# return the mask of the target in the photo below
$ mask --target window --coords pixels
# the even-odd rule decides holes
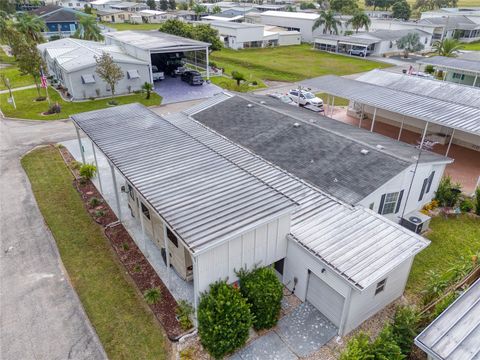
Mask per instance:
[[[178,248],[178,240],[176,236],[174,235],[172,231],[170,231],[167,227],[167,236],[170,241]]]
[[[376,295],[382,292],[383,291],[384,291],[386,283],[386,279],[384,279],[379,282],[378,282],[376,287],[375,294]]]
[[[435,170],[434,172],[433,170],[428,179],[428,184],[426,189],[426,193],[429,193],[433,180],[435,174]]]
[[[149,210],[142,202],[141,204],[141,208],[142,212],[146,218],[150,220],[150,215]]]
[[[419,202],[420,201],[422,200],[425,193],[425,191],[427,187],[428,181],[430,179],[426,178],[425,178],[423,182],[419,198]]]
[[[127,75],[128,79],[135,79],[140,78],[140,76],[137,70],[136,69],[134,70],[129,70],[127,71]]]
[[[134,196],[134,194],[132,186],[129,184],[127,184],[129,196],[133,199],[135,199]]]
[[[82,83],[85,84],[94,84],[96,82],[93,74],[83,74],[82,76],[81,74]]]
[[[390,193],[385,195],[382,212],[380,213],[385,214],[389,214],[394,213],[395,209],[396,209],[397,201],[399,197],[399,192],[393,192],[395,193]]]
[[[465,75],[464,74],[454,73],[453,72],[452,78],[455,79],[464,80]]]

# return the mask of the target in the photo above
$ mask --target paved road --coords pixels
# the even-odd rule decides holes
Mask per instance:
[[[22,154],[39,144],[74,138],[75,134],[72,124],[67,121],[48,122],[14,121],[1,119],[0,127],[0,244],[0,360],[57,359],[105,359],[106,356],[97,336],[84,312],[77,295],[68,281],[54,240],[44,223],[19,160]]]

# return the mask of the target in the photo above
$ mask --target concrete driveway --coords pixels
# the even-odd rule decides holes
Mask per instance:
[[[203,85],[192,86],[182,81],[179,77],[175,78],[168,76],[163,80],[155,82],[155,92],[156,92],[163,97],[162,104],[167,104],[179,102],[183,102],[198,99],[205,99],[223,91],[224,90],[216,85],[204,83]]]
[[[45,224],[31,191],[30,184],[20,164],[20,157],[27,151],[39,144],[74,138],[75,134],[73,126],[69,121],[14,121],[1,119],[0,124],[0,182],[2,191],[0,193],[0,320],[0,356],[1,360],[58,359],[105,359],[106,355],[98,338],[88,319],[78,298],[68,280],[59,256],[55,241]]]

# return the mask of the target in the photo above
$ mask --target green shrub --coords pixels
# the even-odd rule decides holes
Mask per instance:
[[[147,303],[151,305],[156,304],[161,298],[161,293],[160,289],[156,288],[152,288],[147,290],[146,290],[144,294],[144,298]]]
[[[82,165],[82,163],[78,161],[74,160],[70,163],[71,168],[77,170],[79,170]]]
[[[415,308],[408,306],[401,306],[396,309],[392,325],[392,332],[393,336],[403,355],[408,356],[412,350],[413,342],[415,337],[419,332],[420,321],[420,317],[418,313]]]
[[[192,323],[191,318],[193,314],[193,308],[190,303],[184,300],[180,300],[176,309],[176,313],[182,330],[187,330],[193,327]]]
[[[276,325],[281,307],[281,302],[283,295],[283,286],[277,277],[274,271],[271,267],[257,268],[251,271],[241,270],[236,273],[239,278],[240,290],[242,294],[251,306],[251,311],[254,317],[253,321],[253,325],[256,330],[271,328]]]
[[[103,217],[105,214],[105,212],[101,210],[97,210],[96,212],[95,210],[94,216],[97,218]]]
[[[478,215],[480,215],[480,186],[476,188],[475,193],[475,213]]]
[[[106,103],[111,106],[115,106],[119,104],[116,100],[110,100]]]
[[[450,293],[440,301],[436,304],[433,310],[430,315],[430,320],[432,321],[438,317],[459,295],[456,291]]]
[[[340,355],[339,360],[364,360],[375,359],[374,355],[371,352],[370,338],[367,334],[363,332],[359,332],[358,334],[351,338],[348,342],[344,351]]]
[[[433,74],[435,71],[435,69],[433,65],[426,65],[424,71],[425,73],[429,74]]]
[[[101,200],[95,197],[93,197],[89,199],[89,204],[91,207],[95,207],[99,206],[102,202]]]
[[[474,204],[472,200],[468,198],[463,199],[460,204],[460,209],[463,213],[467,213],[471,212],[474,208]]]
[[[239,290],[229,285],[224,281],[220,281],[210,285],[210,291],[202,294],[198,309],[198,331],[202,345],[215,358],[220,358],[244,345],[248,338],[249,332],[252,322],[252,317],[249,306],[246,301],[241,295]]]
[[[129,249],[129,244],[127,242],[123,242],[125,243],[122,243],[122,248],[124,251],[128,251]]]
[[[448,207],[452,207],[456,205],[458,201],[461,191],[461,185],[457,183],[454,184],[449,176],[446,176],[441,179],[438,188],[435,194],[435,199],[439,202],[441,206]]]
[[[386,325],[382,330],[375,340],[371,345],[371,354],[373,354],[375,359],[382,360],[401,360],[406,358],[406,355],[402,353],[402,351],[396,339],[391,325]]]
[[[95,165],[86,163],[88,164],[82,164],[80,167],[79,172],[81,177],[87,180],[92,179],[95,175],[97,171],[97,169]]]

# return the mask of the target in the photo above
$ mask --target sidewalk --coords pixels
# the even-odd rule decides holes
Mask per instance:
[[[17,91],[24,90],[28,89],[35,88],[35,87],[34,83],[33,85],[30,85],[22,87],[15,88],[11,89],[12,92]],[[9,92],[8,88],[7,90],[2,90],[1,89],[0,94],[5,94]]]

